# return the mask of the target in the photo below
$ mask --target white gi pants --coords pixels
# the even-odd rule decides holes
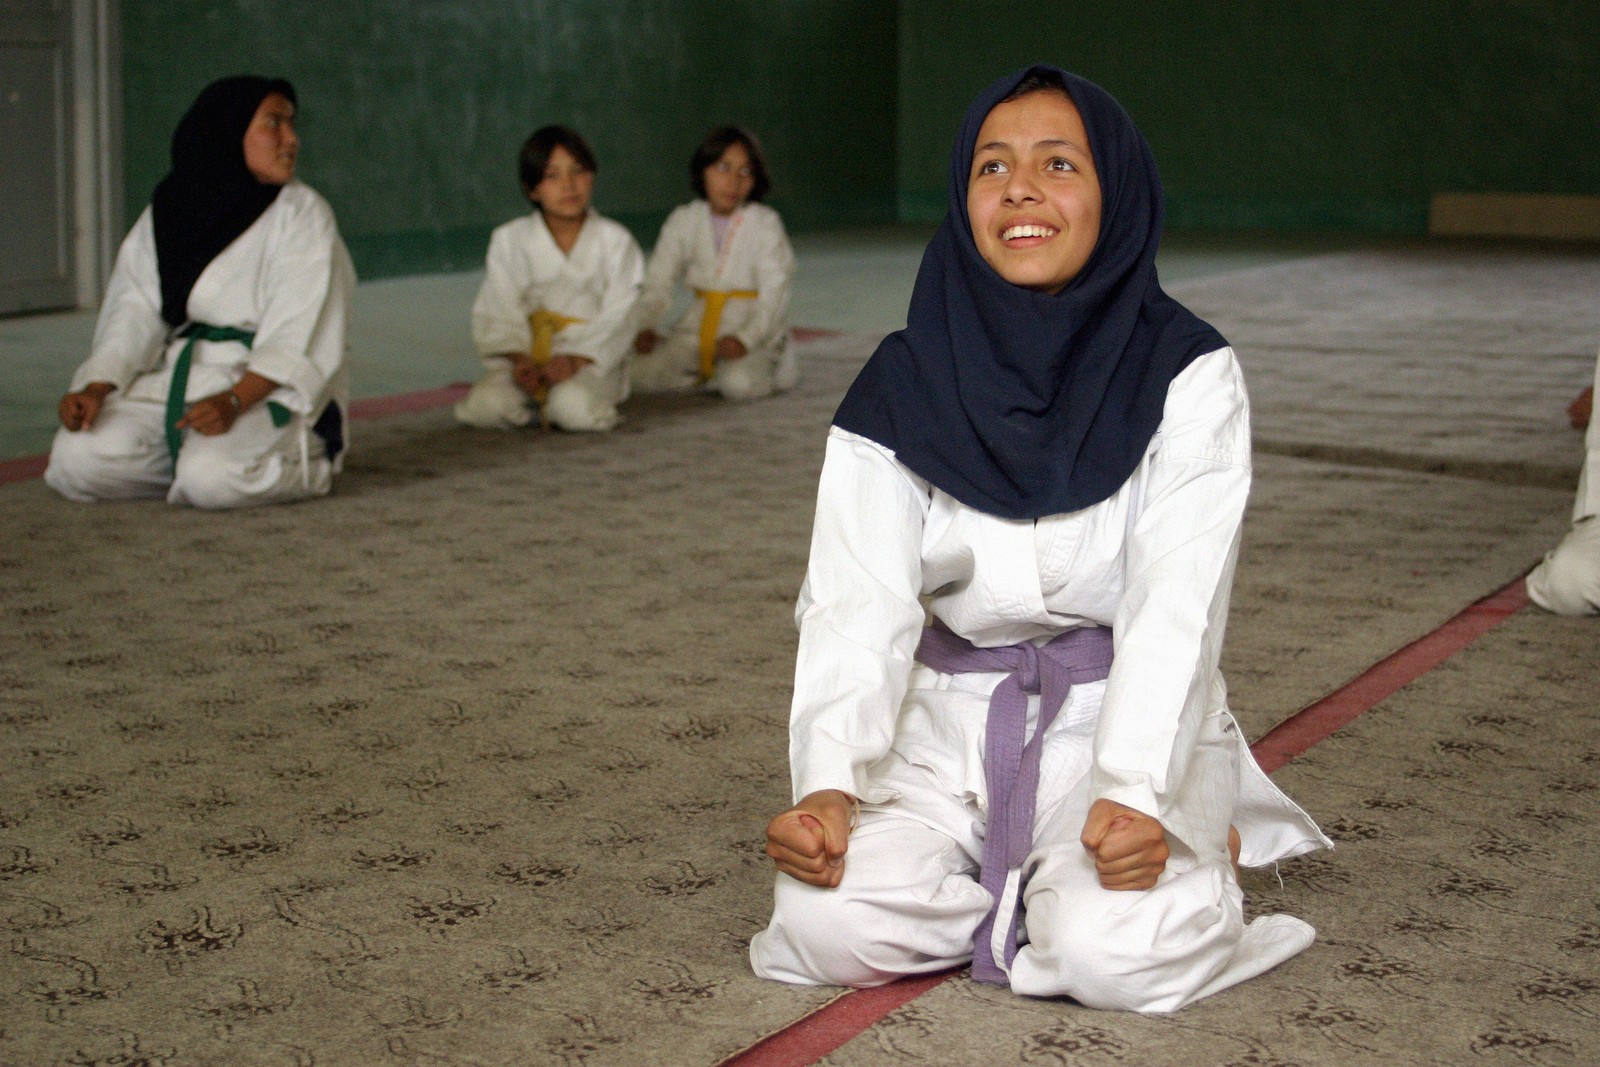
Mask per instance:
[[[297,414],[282,428],[273,425],[266,403],[258,403],[242,413],[227,433],[209,437],[185,429],[175,471],[165,436],[165,402],[108,395],[93,426],[80,431],[57,430],[43,480],[66,498],[80,502],[165,497],[169,503],[208,509],[226,509],[289,502],[329,493],[334,466],[326,457],[324,443]]]
[[[1209,844],[1199,856],[1178,843],[1156,887],[1145,892],[1101,889],[1092,858],[1078,840],[1089,808],[1089,775],[1094,726],[1103,683],[1077,685],[1045,741],[1032,851],[1022,869],[1023,943],[1009,971],[1012,990],[1034,996],[1069,996],[1092,1008],[1169,1012],[1265,971],[1308,947],[1315,935],[1309,924],[1282,914],[1244,923],[1242,897],[1226,847],[1238,777],[1236,728],[1228,715],[1213,715],[1203,728],[1187,780],[1196,784],[1179,801],[1203,818]],[[863,805],[860,825],[850,838],[841,886],[825,890],[779,874],[772,922],[750,945],[756,975],[793,983],[869,986],[967,963],[972,954],[974,932],[990,907],[990,895],[977,882],[984,826],[981,744],[971,749],[973,707],[962,709],[963,725],[949,722],[957,694],[912,690],[893,751],[871,771],[872,782],[901,794],[888,804]],[[1012,875],[994,928],[998,940],[1016,906],[1017,877]],[[955,759],[933,746],[965,732],[967,752]],[[947,727],[937,733],[916,729],[919,717],[930,725],[942,715]]]
[[[761,399],[793,387],[798,378],[797,362],[785,346],[751,349],[742,359],[717,361],[715,374],[705,386],[729,400],[740,401]],[[664,337],[649,355],[631,354],[629,358],[629,381],[639,393],[683,390],[696,386],[699,370],[698,333],[674,332]]]
[[[570,378],[550,388],[543,413],[551,425],[562,430],[577,432],[604,432],[613,429],[619,420],[617,406],[628,394],[628,382],[625,366],[602,372],[593,364],[587,364]],[[509,362],[490,368],[454,409],[456,418],[465,425],[486,429],[514,429],[538,421],[538,409],[532,398],[515,383]]]
[[[1600,515],[1585,518],[1575,523],[1563,539],[1527,577],[1526,586],[1530,599],[1544,609],[1564,616],[1582,616],[1600,613]]]

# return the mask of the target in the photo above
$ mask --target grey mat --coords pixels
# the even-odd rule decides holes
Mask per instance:
[[[1600,256],[1594,249],[1559,251],[1478,242],[1321,257],[1177,285],[1173,291],[1221,327],[1241,354],[1253,394],[1256,448],[1277,453],[1442,472],[1571,490],[1582,455],[1566,428],[1564,406],[1591,379],[1600,339]]]
[[[796,394],[740,408],[692,397],[641,402],[612,438],[468,433],[439,411],[360,426],[353,463],[333,498],[287,508],[214,516],[143,504],[81,508],[56,500],[37,482],[0,488],[0,907],[11,941],[0,957],[0,1063],[452,1064],[712,1064],[833,995],[764,984],[747,974],[742,945],[765,918],[770,882],[760,829],[786,795],[784,722],[794,643],[789,611],[801,575],[823,427],[870,338],[842,337],[807,344],[808,377]],[[1270,456],[1261,458],[1227,655],[1235,702],[1252,735],[1523,570],[1561,529],[1568,496],[1547,488]],[[1361,851],[1363,796],[1415,794],[1455,815],[1456,795],[1394,758],[1342,780],[1330,747],[1283,773],[1298,799],[1353,839],[1333,857],[1285,866],[1282,906],[1322,925],[1324,942],[1280,972],[1166,1022],[1106,1016],[950,983],[838,1055],[951,1064],[969,1033],[1000,1025],[1035,1062],[1123,1061],[1153,1063],[1140,1049],[1173,1049],[1171,1062],[1348,1063],[1399,981],[1362,979],[1364,945],[1395,953],[1383,917],[1426,885]],[[1417,451],[1394,421],[1371,412],[1358,432],[1401,456]],[[1571,701],[1575,677],[1543,673],[1526,682],[1541,707]],[[1373,726],[1376,752],[1428,754],[1404,711],[1407,734]],[[1479,1020],[1507,994],[1486,988],[1433,1025]],[[1473,833],[1425,843],[1459,865]],[[1492,941],[1516,929],[1474,913],[1473,937]],[[1446,894],[1430,906],[1451,921],[1478,905]],[[1288,1023],[1283,997],[1322,998]],[[1207,1011],[1233,1043],[1207,1045]],[[1279,400],[1256,384],[1258,411]]]

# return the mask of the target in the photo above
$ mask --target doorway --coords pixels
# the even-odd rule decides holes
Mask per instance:
[[[116,0],[9,0],[0,7],[0,315],[89,306],[98,302],[120,234],[120,95],[118,13]]]

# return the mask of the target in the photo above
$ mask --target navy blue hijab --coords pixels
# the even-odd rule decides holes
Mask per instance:
[[[223,78],[206,86],[178,124],[171,143],[171,169],[156,187],[151,201],[164,321],[175,328],[188,320],[186,305],[191,289],[206,266],[261,216],[277,197],[282,186],[262,183],[249,171],[244,158],[243,138],[261,102],[274,91],[295,102],[295,92],[288,81],[245,75]]]
[[[1138,466],[1161,420],[1169,382],[1194,359],[1227,344],[1216,330],[1164,293],[1157,281],[1155,258],[1165,210],[1158,173],[1148,144],[1116,100],[1093,83],[1050,66],[1035,66],[993,82],[967,109],[948,168],[948,212],[922,257],[904,329],[886,337],[851,386],[833,423],[889,447],[908,468],[968,506],[1003,518],[1029,519],[1079,510],[1112,496]],[[1098,241],[1084,268],[1061,292],[1052,295],[1012,285],[991,268],[976,248],[967,211],[967,189],[978,133],[990,111],[1035,72],[1060,76],[1083,119],[1101,186],[1102,210]]]

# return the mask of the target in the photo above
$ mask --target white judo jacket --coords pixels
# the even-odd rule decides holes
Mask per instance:
[[[349,389],[345,325],[356,274],[328,203],[307,185],[290,181],[266,211],[202,270],[190,293],[186,309],[192,321],[254,332],[253,348],[237,342],[197,341],[184,399],[192,401],[226,390],[250,370],[280,384],[266,399],[312,419],[333,399],[347,412]],[[74,392],[95,381],[109,382],[130,399],[165,401],[176,356],[185,344],[161,317],[160,281],[151,210],[147,206],[121,246],[99,315],[90,358],[77,369],[70,387]]]
[[[870,768],[892,747],[945,780],[952,794],[987,797],[981,771],[982,721],[937,714],[938,675],[912,660],[928,612],[979,647],[1041,642],[1076,626],[1111,626],[1116,658],[1104,686],[1093,743],[1091,793],[1151,815],[1175,838],[1194,847],[1197,831],[1191,805],[1214,790],[1190,779],[1190,761],[1203,720],[1225,715],[1241,749],[1239,783],[1217,783],[1216,797],[1237,795],[1244,864],[1255,865],[1328,845],[1326,837],[1260,772],[1232,721],[1218,664],[1251,472],[1248,403],[1233,350],[1225,347],[1194,360],[1171,384],[1163,420],[1138,468],[1112,497],[1077,512],[1021,521],[998,518],[965,506],[902,466],[885,447],[836,427],[831,430],[821,480],[808,570],[797,608],[800,637],[791,723],[792,787],[796,799],[822,788],[841,789],[871,803],[892,803],[898,798],[874,786]]]
[[[671,306],[676,285],[681,281],[691,290],[757,291],[757,298],[728,300],[716,334],[736,337],[751,351],[780,350],[786,338],[795,259],[780,217],[775,210],[759,202],[747,203],[731,215],[722,247],[716,248],[710,205],[702,198],[675,208],[663,225],[651,255],[639,307],[639,327],[665,332],[664,321]],[[697,337],[705,303],[697,298],[672,328],[672,332]]]
[[[541,309],[584,321],[556,332],[552,353],[587,357],[602,374],[623,366],[634,336],[634,314],[643,276],[644,256],[637,242],[624,226],[591,210],[570,253],[560,250],[538,210],[494,229],[486,259],[486,274],[472,309],[472,329],[475,345],[489,367],[505,366],[505,353],[527,353],[533,341],[528,317]]]

